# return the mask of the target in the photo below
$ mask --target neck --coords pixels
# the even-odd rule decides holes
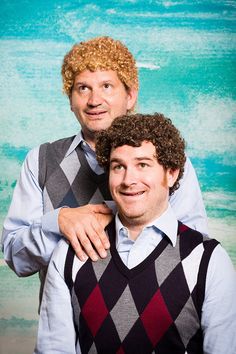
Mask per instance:
[[[92,135],[86,133],[86,135],[82,130],[82,135],[84,139],[91,148],[91,149],[95,151],[95,138],[94,134],[90,134]]]
[[[166,202],[163,206],[158,212],[147,218],[143,217],[133,217],[135,218],[128,217],[120,212],[119,213],[120,220],[124,227],[125,226],[129,231],[129,235],[132,240],[136,240],[137,238],[145,227],[145,226],[149,224],[158,218],[167,210],[168,206],[168,202]]]
[[[136,240],[142,231],[146,224],[136,222],[138,221],[136,220],[130,220],[128,221],[120,215],[119,214],[120,220],[121,222],[123,226],[124,226],[128,229],[129,233],[129,237],[134,241]]]

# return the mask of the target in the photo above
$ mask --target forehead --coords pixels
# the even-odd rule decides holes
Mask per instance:
[[[119,83],[123,84],[122,83],[118,76],[116,71],[110,70],[101,70],[91,71],[86,69],[86,70],[83,71],[75,76],[75,83],[80,82],[102,82],[107,81]]]
[[[152,142],[147,141],[143,141],[141,145],[142,146],[137,147],[129,146],[131,145],[126,145],[120,146],[116,148],[112,148],[110,156],[110,161],[117,159],[122,160],[127,162],[133,160],[147,159],[156,160],[156,149]]]

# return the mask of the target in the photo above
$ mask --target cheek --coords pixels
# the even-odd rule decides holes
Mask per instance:
[[[108,98],[108,101],[110,105],[111,105],[114,110],[119,112],[119,114],[125,114],[127,110],[127,98],[124,94],[120,93],[117,93],[113,96]]]
[[[71,109],[79,111],[77,110],[79,110],[84,106],[86,102],[86,98],[84,96],[83,98],[78,95],[73,95],[72,99],[70,101],[71,105]]]
[[[121,184],[121,180],[120,176],[114,174],[110,174],[109,183],[109,188],[112,195],[114,195],[115,194],[117,189],[120,185]]]
[[[146,176],[145,180],[143,180],[143,183],[147,185],[151,190],[155,190],[166,189],[168,188],[168,182],[167,177],[165,174],[161,174],[161,176],[158,172],[157,174],[153,174],[153,176]]]
[[[109,182],[109,188],[112,195],[113,195],[114,188],[115,184],[115,178],[114,177],[110,175]]]

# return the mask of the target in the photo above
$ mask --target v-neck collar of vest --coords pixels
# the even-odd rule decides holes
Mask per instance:
[[[88,176],[88,179],[90,179],[94,180],[99,183],[99,181],[103,182],[104,181],[104,177],[107,178],[107,173],[105,172],[99,175],[94,172],[90,166],[85,156],[81,146],[79,145],[78,145],[75,150],[77,154],[79,160],[82,166],[86,167],[83,172]]]
[[[137,275],[152,263],[160,255],[170,242],[167,236],[164,236],[162,240],[160,242],[150,254],[140,263],[134,267],[130,269],[124,264],[117,250],[116,245],[116,239],[115,222],[115,218],[113,218],[112,222],[108,225],[106,230],[107,230],[109,237],[111,247],[110,248],[110,252],[117,267],[125,277],[130,279],[135,277]]]

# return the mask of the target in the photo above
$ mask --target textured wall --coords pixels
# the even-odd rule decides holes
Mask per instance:
[[[235,219],[236,203],[236,177],[235,120],[236,105],[235,98],[236,89],[235,64],[236,53],[235,21],[236,7],[234,1],[163,1],[131,0],[113,2],[108,0],[103,5],[98,1],[70,1],[2,0],[0,6],[0,48],[1,52],[0,81],[0,105],[1,109],[0,130],[0,164],[1,168],[0,187],[0,227],[6,214],[22,162],[28,150],[40,143],[76,133],[79,127],[70,111],[67,99],[61,93],[60,67],[63,56],[75,42],[87,39],[98,35],[110,35],[125,42],[139,62],[141,86],[138,109],[143,112],[162,112],[169,116],[182,132],[188,144],[188,153],[197,171],[209,217],[211,235],[221,241],[236,264],[236,223]],[[38,283],[37,275],[26,279],[19,279],[0,259],[0,287],[0,353],[23,354],[32,353],[37,325]]]

